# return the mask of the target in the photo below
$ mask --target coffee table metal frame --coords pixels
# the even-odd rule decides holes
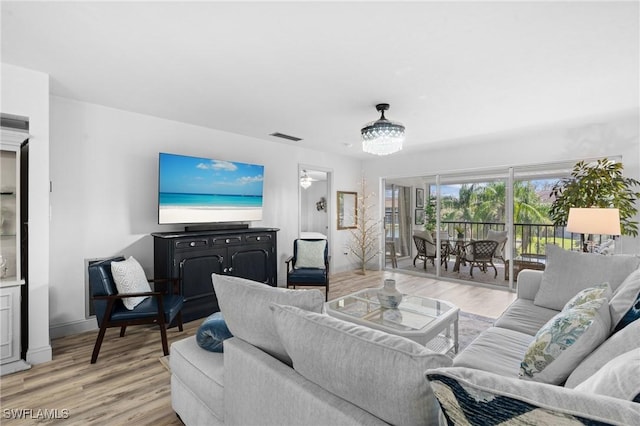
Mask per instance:
[[[458,350],[458,330],[459,308],[448,302],[441,300],[411,295],[404,295],[398,309],[387,309],[381,307],[377,297],[378,289],[368,288],[325,303],[325,310],[328,315],[358,324],[408,338],[436,352],[446,353],[452,350],[456,354]]]

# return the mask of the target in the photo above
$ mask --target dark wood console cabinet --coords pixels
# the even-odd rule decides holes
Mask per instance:
[[[184,232],[153,233],[154,241],[154,277],[181,278],[181,290],[184,300],[182,315],[185,322],[205,317],[219,310],[218,302],[213,289],[211,278],[212,273],[233,275],[273,286],[277,285],[277,229],[269,228],[249,228],[243,229]]]

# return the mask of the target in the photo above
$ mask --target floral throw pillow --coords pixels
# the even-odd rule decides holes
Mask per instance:
[[[557,385],[563,383],[580,362],[608,337],[611,321],[609,311],[608,302],[606,298],[592,300],[563,311],[556,315],[539,330],[526,352],[520,368],[519,378]]]
[[[581,291],[575,296],[570,300],[567,303],[562,310],[563,311],[567,310],[591,301],[602,298],[611,299],[612,292],[608,283],[604,283],[597,286],[590,288],[585,289]]]

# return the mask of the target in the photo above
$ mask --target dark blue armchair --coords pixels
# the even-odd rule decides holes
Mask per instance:
[[[93,351],[91,360],[92,364],[96,362],[107,328],[114,327],[120,327],[120,337],[124,337],[127,325],[158,324],[160,329],[164,356],[169,354],[166,331],[166,327],[175,319],[180,331],[183,331],[183,327],[181,311],[183,303],[183,298],[178,290],[175,295],[173,289],[166,288],[166,292],[157,291],[137,293],[118,294],[116,286],[111,270],[111,262],[124,260],[123,256],[92,263],[88,266],[90,292],[100,330]],[[122,302],[123,297],[150,296],[132,310],[127,309]],[[154,287],[162,287],[168,283],[178,284],[178,280],[148,280],[154,283]]]
[[[296,239],[294,242],[293,255],[285,261],[287,266],[287,288],[299,286],[324,286],[326,294],[325,299],[328,300],[329,288],[329,260],[327,239]]]

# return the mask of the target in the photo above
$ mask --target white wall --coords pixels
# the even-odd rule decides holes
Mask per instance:
[[[567,161],[573,162],[585,158],[597,158],[621,156],[624,167],[625,176],[640,179],[640,115],[638,110],[632,110],[599,117],[591,117],[564,123],[557,123],[539,127],[470,138],[463,141],[445,141],[430,149],[400,153],[394,155],[366,160],[363,165],[365,175],[369,182],[378,182],[385,177],[402,177],[421,176],[478,169],[507,168],[511,166],[540,164]],[[640,253],[640,238],[623,237],[616,249],[623,253]],[[373,189],[380,191],[379,184]],[[378,214],[383,210],[378,206]],[[640,215],[635,219],[640,222]]]
[[[28,269],[29,341],[26,361],[32,364],[36,364],[52,360],[49,333],[49,220],[49,75],[3,63],[1,67],[1,92],[2,98],[1,111],[5,113],[28,117],[30,126],[29,159],[29,177],[28,200],[29,204]]]
[[[279,285],[285,285],[284,261],[292,252],[291,246],[298,233],[298,163],[310,163],[332,169],[336,188],[343,190],[356,190],[361,172],[360,161],[274,142],[262,140],[58,97],[51,97],[51,177],[53,188],[51,195],[51,238],[50,311],[51,333],[54,337],[96,328],[96,319],[85,320],[85,263],[87,259],[101,258],[117,254],[132,255],[138,259],[149,276],[153,275],[153,251],[152,232],[177,230],[184,228],[157,224],[157,173],[158,151],[261,164],[265,165],[264,208],[263,221],[252,223],[253,227],[279,227],[278,247]],[[344,232],[332,230],[332,271],[339,271],[351,268],[348,259],[339,252],[343,246]]]

